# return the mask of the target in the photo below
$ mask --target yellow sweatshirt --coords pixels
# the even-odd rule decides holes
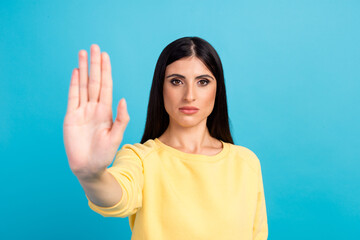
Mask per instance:
[[[117,180],[123,190],[122,199],[112,207],[100,207],[91,202],[86,194],[90,208],[105,217],[129,217],[129,222],[132,233],[132,240],[184,240],[188,239],[201,240],[248,240],[252,239],[261,240],[268,238],[268,230],[266,208],[260,162],[256,155],[248,148],[224,142],[222,151],[215,155],[209,156],[182,152],[161,142],[158,138],[147,140],[144,144],[126,144],[117,152],[113,165],[107,169]]]

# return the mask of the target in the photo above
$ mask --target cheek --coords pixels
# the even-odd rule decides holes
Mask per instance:
[[[211,113],[213,110],[215,102],[216,94],[216,89],[211,90],[213,91],[208,91],[206,95],[205,95],[206,97],[204,99],[204,103],[206,107],[207,111],[207,112]]]
[[[166,111],[168,111],[172,109],[174,104],[176,103],[176,99],[175,94],[171,89],[165,89],[165,87],[163,93],[164,103]]]
[[[216,88],[212,89],[212,90],[207,92],[205,99],[206,99],[206,102],[214,104],[213,103],[215,102],[216,94]]]

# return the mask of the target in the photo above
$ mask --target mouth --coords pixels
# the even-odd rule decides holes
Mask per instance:
[[[180,111],[186,114],[193,114],[199,111],[199,109],[195,107],[183,107],[178,109],[180,110]]]

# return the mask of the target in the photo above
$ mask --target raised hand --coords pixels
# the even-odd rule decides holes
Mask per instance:
[[[88,76],[88,59],[86,50],[79,50],[79,68],[73,69],[70,85],[67,110],[63,125],[63,135],[65,148],[71,170],[79,178],[86,179],[90,179],[100,175],[112,162],[117,150],[121,143],[125,130],[130,118],[128,113],[125,99],[121,99],[118,104],[117,111],[117,116],[114,123],[112,119],[112,84],[111,67],[109,55],[105,52],[101,53],[98,44],[91,45],[90,68],[90,76]]]

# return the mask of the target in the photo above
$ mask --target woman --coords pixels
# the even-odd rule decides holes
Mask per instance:
[[[84,189],[90,209],[106,217],[128,217],[133,239],[267,239],[268,229],[264,194],[260,163],[255,154],[245,147],[234,145],[229,128],[225,87],[222,67],[220,59],[214,48],[206,41],[197,37],[184,37],[170,43],[162,52],[157,62],[153,79],[144,134],[140,143],[126,144],[118,151],[129,119],[125,100],[121,99],[117,107],[118,114],[114,123],[112,119],[112,84],[110,60],[107,52],[100,53],[98,45],[92,45],[89,78],[86,51],[79,51],[79,69],[74,69],[69,92],[68,108],[64,123],[64,141],[70,167]],[[116,156],[112,166],[108,167]]]

